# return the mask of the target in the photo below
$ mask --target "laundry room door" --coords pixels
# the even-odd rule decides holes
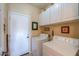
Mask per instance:
[[[15,56],[23,55],[24,54],[29,52],[30,48],[31,32],[30,19],[31,18],[27,15],[22,14],[20,13],[14,12],[10,12],[9,15],[8,26],[9,24],[8,28],[9,26],[9,44],[8,42],[9,47],[9,51],[10,55]]]

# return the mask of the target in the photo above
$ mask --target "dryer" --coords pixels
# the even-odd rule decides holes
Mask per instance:
[[[41,35],[32,37],[32,55],[35,56],[41,56],[42,54],[42,47],[43,45],[42,44],[48,41],[48,34],[39,34]]]

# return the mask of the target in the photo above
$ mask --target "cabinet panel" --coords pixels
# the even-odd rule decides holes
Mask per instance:
[[[48,8],[47,10],[41,13],[40,16],[39,21],[40,19],[40,25],[48,25],[50,21],[49,19],[50,17],[50,10]]]
[[[74,18],[78,17],[78,4],[76,3],[63,3],[62,6],[62,18],[64,21],[76,19]]]
[[[47,9],[44,13],[44,25],[46,25],[50,24],[50,9]]]
[[[61,4],[59,3],[56,4],[52,6],[51,6],[50,10],[51,8],[51,17],[50,15],[51,22],[49,23],[53,24],[51,23],[56,23],[61,21],[61,16],[62,18],[61,13],[62,10],[61,9]]]
[[[79,10],[78,12],[79,8],[79,4],[77,3],[55,3],[55,4],[51,6],[45,11],[41,13],[40,22],[41,25],[47,25],[61,22],[73,20],[79,19]]]
[[[58,13],[57,18],[57,22],[61,22],[62,20],[62,3],[58,3],[58,10],[57,8]]]
[[[57,11],[55,7],[55,5],[54,5],[50,7],[51,14],[50,15],[50,22],[51,24],[55,22],[56,20],[56,11]]]
[[[44,25],[44,21],[43,16],[44,18],[43,12],[42,12],[39,17],[40,24],[41,25],[39,26]]]

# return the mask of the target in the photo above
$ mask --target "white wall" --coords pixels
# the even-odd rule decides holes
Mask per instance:
[[[26,3],[27,4],[21,3],[14,4],[16,3],[12,4],[7,5],[9,6],[9,11],[13,11],[18,12],[25,14],[27,14],[31,16],[33,21],[37,21],[39,13],[40,13],[40,9],[37,8]]]

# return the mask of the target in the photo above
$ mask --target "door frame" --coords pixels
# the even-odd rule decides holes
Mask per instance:
[[[5,39],[4,36],[5,38],[4,33],[4,23],[5,17],[4,19],[5,15],[4,10],[4,5],[5,7],[4,3],[2,3],[0,4],[1,6],[1,11],[0,9],[1,13],[1,50],[2,54],[1,52],[2,55],[4,51],[5,53],[6,48],[5,50],[5,44],[4,43]]]

